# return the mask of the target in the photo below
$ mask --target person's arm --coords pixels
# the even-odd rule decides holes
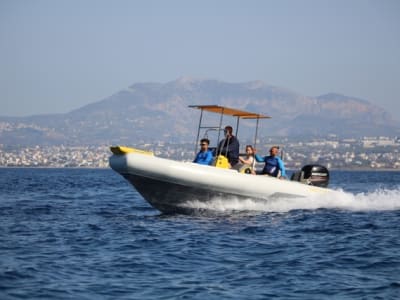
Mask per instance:
[[[248,157],[250,158],[245,159],[241,157],[239,157],[239,160],[244,164],[252,165],[254,160],[253,157]]]
[[[207,155],[205,159],[205,163],[209,165],[212,163],[213,159],[213,155],[212,151],[207,151]]]
[[[249,164],[248,159],[244,159],[244,158],[239,156],[239,161],[244,164]]]
[[[281,177],[286,177],[286,173],[284,164],[281,158],[279,157],[277,157],[278,161],[278,163],[281,173]]]
[[[262,163],[260,162],[265,162],[265,158],[263,157],[262,157],[256,153],[254,156],[255,157],[256,161]]]
[[[231,157],[233,157],[237,159],[239,158],[239,150],[240,146],[238,141],[237,138],[234,138],[230,146]]]
[[[195,160],[194,158],[193,163],[197,163],[198,162],[199,154],[200,153],[199,151],[196,155]]]

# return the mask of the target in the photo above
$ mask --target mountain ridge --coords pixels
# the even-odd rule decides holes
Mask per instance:
[[[198,79],[187,77],[182,77],[166,83],[147,82],[136,83],[105,98],[62,114],[51,114],[22,117],[0,117],[0,139],[2,144],[72,144],[114,144],[157,141],[162,140],[176,142],[180,142],[193,140],[193,132],[197,131],[198,112],[187,108],[192,104],[218,104],[267,114],[274,118],[265,125],[262,135],[287,136],[322,136],[330,134],[352,137],[368,135],[400,135],[400,123],[392,118],[389,112],[365,100],[334,93],[329,93],[315,97],[301,95],[289,89],[273,86],[259,80],[237,83],[232,83],[211,79]],[[251,126],[244,124],[244,130],[250,130]]]

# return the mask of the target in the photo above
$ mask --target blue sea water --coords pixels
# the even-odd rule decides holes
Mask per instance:
[[[163,215],[149,205],[122,177],[110,170],[76,169],[0,169],[0,299],[400,299],[400,172],[331,172],[331,187],[343,190],[333,198],[309,199],[294,202],[289,199],[265,204],[260,203],[216,200],[209,205],[214,214],[182,215]]]

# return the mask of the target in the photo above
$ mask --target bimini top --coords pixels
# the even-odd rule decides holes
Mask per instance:
[[[253,113],[228,107],[216,105],[189,105],[189,107],[194,108],[200,109],[205,111],[217,113],[225,115],[228,115],[236,117],[243,119],[262,119],[271,118],[270,116],[262,115],[264,114]]]

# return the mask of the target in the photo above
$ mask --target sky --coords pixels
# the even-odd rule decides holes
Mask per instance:
[[[137,1],[67,0],[0,0],[0,116],[23,116],[36,114],[63,113],[103,99],[137,82],[170,82],[182,77],[213,79],[234,83],[260,80],[272,85],[287,88],[302,95],[313,96],[334,92],[367,100],[387,110],[396,119],[400,120],[400,0],[270,0],[261,1],[209,0],[196,1],[184,0],[157,1],[149,0]]]

